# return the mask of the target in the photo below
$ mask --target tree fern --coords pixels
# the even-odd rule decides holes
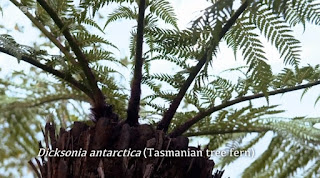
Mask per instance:
[[[145,50],[142,55],[144,62],[142,83],[150,89],[150,94],[142,97],[141,106],[142,110],[140,117],[151,118],[154,126],[168,109],[168,105],[180,94],[182,104],[177,106],[168,129],[171,133],[188,123],[188,128],[177,135],[167,134],[173,137],[183,134],[190,137],[205,137],[209,139],[208,148],[212,150],[226,148],[228,144],[237,142],[236,150],[250,150],[267,134],[272,132],[273,137],[267,149],[243,173],[242,177],[286,177],[298,175],[300,168],[307,168],[305,177],[316,176],[319,172],[320,164],[318,158],[319,130],[314,125],[320,122],[320,118],[298,117],[277,117],[285,112],[272,103],[265,106],[253,106],[251,102],[241,107],[232,107],[236,104],[263,97],[304,89],[302,97],[308,92],[310,87],[318,85],[320,73],[319,65],[300,66],[300,43],[293,35],[291,27],[300,24],[305,26],[307,22],[319,25],[319,2],[312,0],[273,0],[243,1],[238,11],[235,1],[211,0],[212,4],[202,11],[202,15],[192,21],[192,25],[185,29],[178,29],[177,18],[169,2],[165,0],[155,0],[146,2],[146,14],[144,18],[144,39]],[[60,50],[59,54],[50,53],[44,50],[38,50],[18,43],[9,35],[0,35],[0,51],[43,69],[48,75],[32,68],[28,74],[19,71],[0,79],[0,114],[0,137],[4,147],[0,149],[0,167],[8,168],[15,166],[22,168],[23,163],[13,161],[12,157],[20,159],[29,159],[30,155],[36,153],[37,134],[40,130],[39,124],[44,124],[45,116],[52,115],[58,125],[69,127],[73,121],[84,119],[87,115],[82,110],[82,103],[95,103],[98,98],[119,115],[120,119],[126,118],[126,107],[128,100],[126,84],[120,84],[118,79],[127,77],[122,74],[122,70],[130,69],[134,63],[125,63],[115,55],[110,48],[120,49],[104,37],[105,28],[122,19],[137,21],[139,16],[136,8],[140,1],[126,0],[100,0],[94,1],[84,0],[78,1],[68,0],[46,1],[24,0],[20,1],[10,0],[18,7],[24,6],[34,8],[34,12],[24,13],[42,33],[41,37],[48,39],[54,46],[52,51]],[[240,59],[246,61],[246,66],[229,70],[227,78],[212,72],[213,62],[222,40],[226,41],[227,45],[233,49],[235,54],[240,51],[242,55]],[[278,51],[286,66],[280,73],[274,73],[267,59],[261,38],[266,38]],[[151,70],[157,60],[163,60],[176,66],[173,72],[156,73]],[[130,56],[132,60],[136,51],[137,27],[132,27],[130,39]],[[103,20],[104,29],[96,15],[105,13],[105,6],[113,3],[119,6]],[[225,166],[234,162],[238,158],[232,157],[223,157],[217,165]],[[251,136],[249,143],[241,141]],[[179,92],[184,85],[185,92]],[[101,95],[91,96],[99,91]],[[162,26],[160,22],[165,22],[166,26]],[[308,167],[311,161],[315,163]]]

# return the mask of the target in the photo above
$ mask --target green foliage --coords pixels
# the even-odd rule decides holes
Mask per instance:
[[[300,49],[299,41],[297,40],[290,34],[291,32],[290,28],[286,24],[285,22],[265,6],[261,5],[262,6],[255,6],[256,10],[254,14],[249,17],[251,22],[255,25],[266,38],[279,50],[280,56],[284,58],[285,63],[293,64],[297,64],[299,60],[299,47]]]
[[[123,19],[136,20],[138,15],[137,13],[137,9],[136,8],[132,9],[128,8],[130,7],[123,6],[119,6],[121,7],[117,7],[119,8],[115,10],[110,14],[109,15],[108,19],[105,25],[105,27],[109,25],[109,23],[116,21],[120,19]]]
[[[272,139],[266,150],[243,172],[242,177],[285,177],[294,176],[300,168],[307,168],[305,177],[313,177],[320,174],[319,147],[320,139],[319,130],[313,126],[320,122],[319,118],[298,117],[294,118],[277,117],[286,113],[269,101],[270,91],[287,89],[318,81],[320,77],[320,65],[312,66],[301,66],[300,61],[301,44],[293,35],[291,27],[300,24],[305,26],[307,22],[320,25],[320,4],[314,0],[266,0],[248,1],[248,8],[236,20],[225,36],[220,36],[228,20],[234,16],[236,11],[236,5],[233,1],[213,0],[211,5],[202,11],[203,15],[193,20],[191,26],[186,29],[179,29],[174,9],[167,0],[152,0],[146,2],[146,12],[144,26],[144,67],[142,83],[148,93],[142,93],[141,116],[149,119],[150,123],[155,123],[164,113],[194,69],[196,64],[205,56],[207,60],[187,91],[182,101],[183,105],[175,114],[169,130],[173,130],[192,118],[217,106],[221,106],[242,98],[263,93],[269,105],[255,106],[250,102],[242,107],[223,107],[204,116],[184,134],[188,136],[206,137],[210,140],[208,148],[214,150],[226,147],[231,143],[237,143],[230,146],[236,150],[245,150],[252,149],[272,131]],[[82,0],[78,1],[68,0],[47,1],[65,25],[60,30],[49,13],[33,0],[10,1],[19,6],[25,6],[33,9],[33,19],[41,24],[37,26],[42,33],[40,39],[49,39],[51,44],[44,42],[34,48],[19,44],[8,34],[0,34],[0,51],[15,57],[19,61],[26,61],[43,69],[47,66],[49,75],[31,66],[30,71],[16,71],[0,79],[0,141],[3,146],[0,150],[0,167],[5,169],[16,168],[22,176],[22,171],[27,161],[37,153],[40,128],[48,119],[52,119],[61,127],[70,127],[73,121],[88,119],[88,105],[91,101],[89,95],[66,79],[73,79],[91,92],[89,82],[77,56],[76,51],[72,50],[70,42],[62,32],[67,29],[86,58],[89,66],[108,104],[112,105],[114,111],[122,119],[126,118],[126,111],[128,100],[128,82],[121,80],[129,77],[123,72],[134,67],[127,59],[134,60],[137,26],[132,27],[129,46],[130,54],[125,60],[119,59],[114,53],[114,49],[123,49],[105,38],[105,29],[122,19],[137,21],[139,15],[137,6],[141,1],[127,0]],[[219,45],[223,40],[235,53],[240,52],[246,66],[231,69],[227,71],[230,77],[223,77],[219,74],[213,76],[212,65]],[[267,57],[261,38],[267,39],[278,51],[286,67],[280,73],[274,73]],[[151,68],[158,61],[168,62],[174,67],[174,71],[153,72]],[[224,167],[236,161],[236,157],[227,156],[218,161],[218,166]],[[117,4],[116,8],[104,18],[103,15],[109,4]],[[53,70],[63,73],[64,78],[56,75]],[[310,89],[304,88],[301,99]],[[58,55],[51,55],[58,50],[62,52]],[[26,57],[33,59],[33,62],[25,60]],[[320,96],[315,99],[315,104],[320,100]],[[242,141],[249,136],[250,140],[246,142]],[[6,11],[1,6],[0,11]]]
[[[167,23],[172,25],[176,28],[178,28],[177,24],[177,20],[178,20],[175,16],[174,10],[173,8],[168,1],[164,0],[154,0],[156,1],[151,1],[150,6],[150,11],[151,13],[155,13],[156,16],[163,20]]]
[[[0,122],[1,132],[0,131],[1,138],[0,140],[2,144],[0,154],[0,168],[8,169],[8,173],[14,173],[10,176],[14,177],[18,175],[14,172],[11,172],[13,167],[14,168],[18,169],[20,176],[25,174],[22,169],[26,166],[26,160],[30,159],[37,154],[38,146],[39,134],[41,131],[41,125],[43,125],[48,118],[52,117],[59,126],[67,127],[71,125],[73,121],[86,119],[87,117],[86,113],[83,109],[82,102],[88,102],[88,98],[81,93],[73,90],[67,86],[65,82],[60,82],[54,79],[48,80],[48,76],[35,68],[31,68],[29,72],[25,74],[25,71],[17,71],[0,80],[1,100],[0,108],[1,116]]]

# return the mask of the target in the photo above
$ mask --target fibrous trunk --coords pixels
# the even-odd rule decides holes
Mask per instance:
[[[115,120],[113,121],[107,118],[100,118],[96,124],[89,126],[83,122],[75,122],[72,129],[68,131],[62,128],[58,134],[55,133],[55,127],[53,123],[47,123],[45,129],[44,133],[46,145],[42,150],[48,149],[51,150],[76,150],[79,155],[86,150],[86,156],[72,156],[66,157],[42,156],[38,159],[35,157],[36,165],[31,161],[29,162],[38,176],[47,178],[66,177],[113,177],[118,178],[122,177],[131,178],[146,178],[151,177],[158,178],[187,178],[202,177],[206,178],[211,177],[221,177],[223,172],[217,171],[214,175],[212,174],[214,162],[204,155],[200,157],[160,157],[162,156],[144,158],[143,151],[147,148],[153,148],[156,150],[199,150],[199,148],[194,148],[188,147],[188,138],[181,136],[174,138],[170,138],[165,135],[163,131],[154,129],[151,125],[142,125],[131,127],[125,123],[121,123]],[[99,149],[102,153],[105,149],[105,155],[99,155],[94,158],[91,154],[96,153]],[[126,151],[126,156],[123,151],[118,157],[119,150]],[[141,156],[133,157],[136,155],[141,151]],[[110,153],[116,154],[110,156]]]

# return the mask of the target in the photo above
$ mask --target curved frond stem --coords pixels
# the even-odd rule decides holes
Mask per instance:
[[[22,55],[21,60],[22,60],[43,70],[60,78],[68,82],[76,88],[83,92],[89,97],[92,99],[93,99],[92,93],[91,92],[87,87],[76,80],[69,74],[64,73],[53,68],[47,65],[42,64],[34,58],[30,56],[25,56],[27,55],[23,56]],[[15,57],[15,54],[14,54],[8,50],[2,47],[0,47],[0,52],[2,52],[11,56]]]
[[[28,163],[31,167],[37,176],[38,178],[42,177],[41,176],[37,168],[31,160],[29,160]]]
[[[183,134],[186,131],[192,126],[202,119],[216,111],[218,111],[227,107],[243,102],[251,100],[256,99],[267,96],[278,95],[276,94],[281,94],[307,88],[318,85],[320,84],[320,79],[319,81],[311,82],[306,84],[300,85],[298,85],[294,87],[285,88],[272,91],[266,93],[266,95],[263,93],[255,94],[247,96],[237,98],[226,102],[216,106],[214,106],[203,112],[201,112],[192,118],[191,118],[183,124],[178,127],[172,131],[169,135],[172,137],[176,137]]]
[[[140,0],[139,5],[138,23],[137,30],[136,50],[135,53],[135,63],[134,74],[133,79],[131,85],[131,94],[127,111],[127,118],[126,122],[127,122],[132,126],[138,124],[139,112],[140,101],[141,93],[142,70],[143,64],[143,46],[144,28],[145,8],[146,4],[145,0]]]
[[[228,129],[214,130],[202,131],[192,132],[184,134],[184,136],[190,137],[195,136],[199,136],[216,135],[221,134],[238,133],[242,133],[257,132],[261,133],[262,132],[266,132],[270,130],[271,129],[263,128],[245,128],[233,129],[232,127],[229,131]]]
[[[190,73],[189,77],[187,79],[183,84],[177,95],[173,100],[168,109],[164,114],[163,118],[162,119],[159,123],[157,127],[158,130],[164,130],[164,132],[167,132],[169,126],[172,119],[173,119],[174,115],[187,91],[191,84],[193,82],[197,75],[205,64],[210,54],[208,54],[210,50],[209,48],[215,48],[217,47],[219,42],[225,35],[230,28],[231,28],[238,18],[245,10],[248,6],[249,2],[245,1],[225,24],[220,32],[217,40],[213,40],[213,44],[209,46],[205,51],[203,54],[203,56],[192,70]]]
[[[54,45],[60,49],[60,50],[67,58],[73,65],[78,65],[72,56],[64,46],[58,41],[56,37],[43,26],[32,14],[26,11],[22,12],[27,16],[36,27],[50,40]],[[19,7],[23,6],[22,4],[15,0],[10,0],[15,6]]]
[[[105,98],[101,90],[99,89],[96,78],[93,73],[89,66],[89,63],[87,58],[83,52],[78,44],[77,40],[73,37],[69,30],[65,25],[58,15],[50,5],[44,0],[37,0],[37,1],[41,6],[50,16],[55,23],[62,31],[62,32],[76,56],[80,66],[82,69],[86,77],[91,89],[93,98],[93,108],[102,108],[106,106]],[[98,115],[96,115],[97,119],[102,116]],[[112,113],[108,113],[106,114],[110,114]]]

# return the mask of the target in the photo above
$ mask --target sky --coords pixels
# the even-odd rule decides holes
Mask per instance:
[[[279,109],[283,109],[287,111],[280,116],[287,117],[303,116],[316,117],[320,116],[320,104],[314,105],[315,100],[319,95],[319,86],[312,88],[300,102],[300,98],[302,91],[291,92],[284,95],[270,96],[270,104],[280,104]],[[0,16],[0,21],[6,28],[13,29],[9,32],[0,29],[0,34],[10,33],[19,44],[31,45],[37,38],[39,32],[31,27],[28,19],[16,8],[11,5],[6,7],[2,19]],[[311,64],[312,65],[319,64],[318,56],[319,52],[320,28],[313,25],[307,24],[305,30],[300,26],[294,28],[294,36],[301,41],[302,46],[301,59],[301,65]],[[184,28],[190,24],[190,21],[200,14],[200,11],[209,5],[207,1],[203,0],[173,0],[172,3],[179,20],[178,24],[180,28]],[[106,38],[113,42],[119,49],[116,55],[120,57],[128,56],[129,52],[128,48],[129,40],[129,36],[133,22],[125,21],[121,21],[106,29]],[[236,61],[232,51],[222,42],[218,55],[213,61],[213,68],[212,70],[214,74],[219,74],[224,70],[234,67],[241,66],[245,64],[242,59],[240,53],[236,55],[238,56]],[[22,62],[18,64],[17,60],[4,54],[0,54],[0,69],[1,67],[0,77],[17,69],[26,69],[26,64]],[[277,51],[267,40],[263,39],[268,59],[268,63],[272,65],[273,71],[280,71],[284,66],[282,59],[280,59]],[[242,170],[250,164],[254,159],[245,157],[226,167],[225,177],[239,177]],[[265,150],[265,146],[269,143],[272,134],[268,133],[266,137],[260,141],[258,145],[254,147],[255,153],[256,157]],[[174,70],[174,68],[164,63],[160,62],[150,69],[154,72],[162,72],[165,70]],[[253,101],[254,106],[266,105],[265,99],[258,99]],[[193,140],[192,144],[203,144],[208,141],[205,139]],[[20,27],[24,26],[24,34],[14,30],[17,24]],[[3,4],[11,4],[7,2],[1,1],[0,3],[3,8]],[[244,105],[239,104],[234,107],[240,107]],[[231,77],[224,73],[224,77]]]

